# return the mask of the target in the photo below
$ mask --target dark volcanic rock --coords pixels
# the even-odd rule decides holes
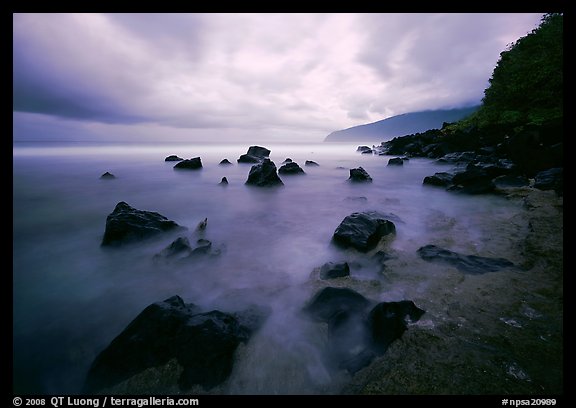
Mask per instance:
[[[472,274],[481,274],[498,271],[504,268],[515,266],[509,260],[502,258],[494,258],[482,257],[474,255],[465,255],[432,245],[427,245],[418,249],[417,254],[423,259],[427,261],[434,261],[446,263],[454,266],[462,272]]]
[[[156,212],[138,210],[132,207],[125,202],[119,202],[112,213],[107,216],[104,236],[101,245],[104,246],[116,246],[128,242],[140,240],[160,233],[178,228],[183,228],[173,221]]]
[[[426,176],[423,180],[423,184],[446,187],[451,185],[454,175],[450,173],[446,172],[438,172],[431,176]]]
[[[219,185],[228,185],[229,183],[226,177],[222,177],[221,181],[220,181]]]
[[[283,185],[282,181],[278,176],[275,164],[270,159],[266,158],[259,163],[253,165],[249,173],[248,178],[245,184],[257,186],[262,187],[269,187]]]
[[[154,259],[169,258],[175,258],[184,256],[188,256],[192,250],[189,241],[186,237],[179,237],[172,242],[169,246],[165,248],[160,252],[154,255]]]
[[[373,153],[372,149],[368,146],[358,146],[357,151],[357,152],[371,154]]]
[[[348,180],[352,182],[371,182],[373,181],[369,174],[361,167],[356,168],[350,169],[350,175]]]
[[[186,159],[181,161],[174,166],[174,169],[191,169],[193,170],[202,168],[202,164],[201,159],[200,157],[194,157],[196,158]]]
[[[317,321],[325,322],[329,321],[338,314],[343,312],[348,313],[363,313],[370,304],[370,301],[354,290],[346,288],[342,288],[326,287],[315,294],[309,303],[305,306],[304,311]]]
[[[468,163],[474,161],[476,158],[476,153],[469,151],[465,152],[459,152],[449,153],[436,160],[440,163],[453,163],[451,164],[459,163],[463,163],[461,162]]]
[[[220,255],[223,250],[220,248],[214,249],[211,241],[204,239],[198,239],[196,243],[196,247],[192,248],[187,238],[183,237],[179,237],[168,246],[154,256],[153,260],[157,262],[160,261],[183,261],[188,262],[209,257],[214,257]]]
[[[376,357],[383,354],[388,348],[392,342],[401,337],[408,327],[407,320],[414,322],[420,319],[424,311],[416,306],[412,301],[384,302],[378,304],[368,311],[373,302],[351,289],[327,287],[317,292],[303,309],[316,321],[328,323],[328,341],[325,353],[330,362],[334,363],[336,367],[345,369],[352,374],[369,364]]]
[[[91,366],[86,379],[83,392],[91,394],[115,385],[147,369],[164,365],[174,358],[183,369],[178,381],[181,390],[186,390],[195,384],[210,389],[226,380],[232,371],[235,352],[239,344],[248,340],[253,332],[261,325],[266,317],[263,313],[255,320],[253,309],[246,318],[240,317],[243,313],[229,314],[216,310],[204,312],[194,304],[187,304],[178,296],[174,296],[164,301],[154,303],[145,308],[96,358]],[[243,324],[250,320],[250,325]]]
[[[350,275],[350,268],[348,262],[333,263],[335,262],[328,262],[323,265],[320,269],[320,279],[332,279],[341,277],[345,277]]]
[[[319,164],[314,161],[308,160],[305,161],[305,166],[319,166]]]
[[[536,173],[534,187],[543,190],[554,190],[557,192],[563,192],[563,168],[553,168]]]
[[[257,146],[250,146],[246,154],[241,155],[237,161],[240,163],[257,163],[261,161],[265,158],[269,156],[271,152],[270,150],[263,147]]]
[[[399,157],[397,157],[389,159],[388,163],[389,167],[391,165],[403,165],[404,160],[403,159]]]
[[[108,172],[103,173],[100,177],[100,179],[115,179],[116,177],[112,174]]]
[[[165,158],[165,161],[180,161],[184,160],[184,159],[176,155],[170,155]]]
[[[336,229],[333,235],[333,241],[341,247],[352,247],[362,252],[366,252],[375,247],[382,237],[395,232],[395,226],[393,222],[388,219],[389,217],[381,213],[372,211],[366,212],[356,212],[344,218],[344,219]]]
[[[529,185],[529,181],[526,177],[522,176],[506,175],[502,175],[497,177],[496,177],[491,181],[495,188],[503,189],[513,187],[521,187]]]
[[[286,158],[283,162],[282,164],[290,163],[294,161],[293,160],[289,158]]]
[[[375,306],[370,312],[368,316],[368,321],[369,331],[372,337],[372,346],[379,354],[384,353],[393,341],[401,337],[407,329],[406,318],[413,322],[418,321],[425,311],[419,308],[411,301],[404,301],[394,302],[382,302]]]
[[[228,159],[224,159],[218,164],[221,165],[232,165],[232,164]]]
[[[285,175],[304,175],[305,173],[303,169],[295,162],[288,162],[280,167],[278,171],[278,173]]]

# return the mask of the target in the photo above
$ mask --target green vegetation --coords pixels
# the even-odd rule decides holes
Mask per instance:
[[[512,129],[529,125],[539,125],[552,121],[561,121],[563,114],[563,13],[552,13],[544,15],[539,26],[530,33],[510,45],[508,49],[500,54],[500,58],[494,70],[480,108],[475,114],[453,125],[456,130],[472,126],[480,128],[494,126],[503,126]]]

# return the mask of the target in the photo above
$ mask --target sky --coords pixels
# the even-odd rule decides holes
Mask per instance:
[[[386,13],[293,13],[119,14],[47,14],[15,13],[13,17],[13,140],[71,140],[153,142],[173,141],[234,142],[320,142],[331,132],[409,112],[476,105],[480,103],[500,54],[513,42],[539,26],[543,13],[394,14]]]

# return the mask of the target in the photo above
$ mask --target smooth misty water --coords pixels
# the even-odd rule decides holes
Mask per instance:
[[[356,145],[269,145],[272,159],[278,168],[287,156],[302,166],[306,176],[281,176],[285,184],[282,188],[260,189],[243,185],[252,166],[235,161],[250,145],[105,145],[81,143],[65,145],[14,144],[13,156],[13,196],[14,392],[19,393],[78,393],[92,359],[148,304],[179,294],[185,301],[220,310],[237,310],[252,303],[269,305],[273,312],[261,331],[239,353],[234,372],[222,393],[335,393],[347,379],[345,374],[332,372],[325,367],[319,351],[324,333],[317,325],[302,319],[298,312],[319,286],[310,276],[313,269],[329,261],[350,260],[356,289],[378,301],[410,299],[428,311],[420,323],[431,330],[445,317],[438,305],[443,291],[453,291],[461,280],[491,278],[463,276],[420,260],[415,253],[421,245],[436,244],[469,254],[510,258],[511,243],[522,228],[511,221],[520,210],[520,203],[495,196],[463,196],[421,184],[425,176],[450,168],[426,159],[411,159],[402,167],[386,165],[389,158],[356,153]],[[396,237],[385,245],[397,257],[388,273],[381,273],[362,256],[335,248],[331,243],[332,233],[344,217],[358,210],[378,210],[400,216]],[[100,248],[106,217],[120,200],[138,209],[156,211],[190,229],[182,233],[168,233],[160,237],[114,251]],[[205,237],[224,250],[221,257],[189,265],[157,265],[151,257],[181,234],[196,242],[195,226],[207,216],[208,222]],[[186,158],[201,156],[204,168],[198,171],[173,171],[174,162],[163,162],[170,153]],[[370,184],[353,185],[347,182],[349,168],[363,166],[375,181]],[[98,179],[106,170],[117,176],[115,180]],[[231,167],[217,165],[224,157],[234,163]],[[315,160],[320,167],[304,167],[305,160]],[[217,185],[224,175],[230,181],[228,187]],[[445,286],[436,283],[448,275]]]

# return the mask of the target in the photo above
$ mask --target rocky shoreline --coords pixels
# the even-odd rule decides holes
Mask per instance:
[[[498,193],[510,200],[522,200],[523,209],[515,221],[521,236],[513,245],[510,259],[482,257],[458,253],[432,245],[423,246],[417,252],[424,263],[433,262],[476,277],[469,280],[460,278],[451,283],[458,289],[446,291],[439,305],[408,299],[397,302],[374,302],[381,290],[381,281],[358,281],[351,277],[349,262],[327,263],[311,273],[308,285],[315,288],[315,294],[302,309],[319,324],[327,326],[326,352],[335,369],[348,371],[348,380],[341,390],[342,394],[553,394],[562,392],[563,200],[561,175],[546,186],[547,190],[537,188],[536,178],[526,182],[498,184],[494,181],[503,176],[521,176],[513,163],[504,158],[488,158],[473,152],[450,152],[440,158],[456,165],[447,190],[470,193]],[[149,305],[96,359],[88,375],[85,391],[107,394],[227,394],[227,380],[251,335],[265,323],[268,312],[202,310],[192,303],[187,304],[175,294],[172,298]],[[386,252],[401,219],[395,215],[369,211],[348,215],[334,230],[333,243],[345,253],[380,265],[382,272],[394,256]],[[155,212],[138,210],[121,201],[108,217],[102,245],[115,248],[171,230],[188,229]],[[260,187],[283,186],[267,149],[253,145],[237,162],[253,162],[246,184]],[[211,242],[201,238],[194,250],[186,237],[179,237],[152,259],[159,261],[177,260],[186,263],[200,256],[219,256],[222,250],[213,251]],[[485,319],[502,321],[501,332],[489,332]],[[184,345],[196,343],[206,352],[191,355]],[[500,292],[498,302],[485,298],[487,291]],[[354,181],[358,169],[350,169],[350,178]],[[438,361],[445,361],[450,370],[438,366]],[[132,355],[130,362],[123,361],[126,354]],[[472,294],[463,298],[458,291]],[[389,153],[393,145],[383,145]],[[514,333],[521,327],[524,334]]]

